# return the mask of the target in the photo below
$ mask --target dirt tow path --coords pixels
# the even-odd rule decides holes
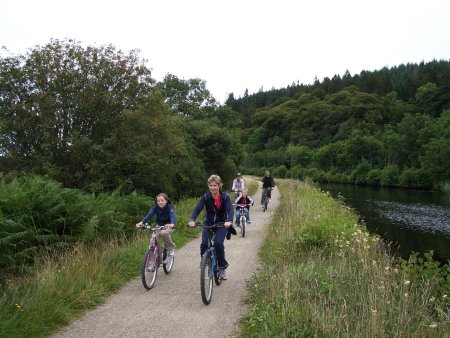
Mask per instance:
[[[55,338],[70,337],[194,337],[233,337],[239,320],[244,311],[243,298],[246,292],[246,283],[250,281],[258,263],[257,252],[262,239],[264,226],[269,222],[273,211],[278,205],[279,196],[278,189],[273,190],[269,210],[264,213],[260,207],[261,188],[253,197],[256,205],[251,208],[251,223],[247,228],[245,238],[241,237],[238,230],[238,235],[225,242],[226,257],[230,265],[227,270],[228,279],[219,286],[214,286],[212,303],[205,307],[201,299],[199,283],[199,251],[200,239],[196,239],[177,250],[174,269],[170,275],[166,275],[160,267],[155,287],[147,292],[142,285],[140,278],[131,281],[103,305],[85,314],[82,318],[54,336]]]

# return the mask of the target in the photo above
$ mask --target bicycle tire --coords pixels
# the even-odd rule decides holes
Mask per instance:
[[[171,273],[173,268],[174,262],[175,257],[167,254],[167,250],[168,249],[164,248],[163,255],[163,269],[166,274],[170,274]]]
[[[212,258],[210,252],[205,252],[201,260],[200,273],[200,285],[202,300],[205,305],[209,305],[212,299],[213,289],[213,269]]]
[[[263,200],[262,207],[263,205],[263,212],[265,212],[267,210],[268,198],[265,196]]]
[[[149,248],[144,256],[141,271],[142,282],[144,287],[148,290],[152,289],[154,287],[156,280],[158,269],[158,260],[155,256],[155,248]]]
[[[241,219],[240,225],[241,229],[241,233],[242,237],[245,237],[246,223],[246,219],[247,218],[243,217]]]

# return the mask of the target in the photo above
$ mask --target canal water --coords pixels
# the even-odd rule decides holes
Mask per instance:
[[[412,251],[424,253],[433,250],[435,259],[446,261],[450,259],[450,197],[439,192],[417,191],[399,189],[337,184],[321,184],[322,190],[329,191],[336,199],[339,195],[343,197],[345,204],[355,209],[362,217],[368,230],[373,233],[377,233],[387,241],[391,243],[395,252],[404,257],[408,257]]]

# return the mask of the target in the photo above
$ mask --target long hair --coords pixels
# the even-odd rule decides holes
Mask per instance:
[[[167,202],[167,204],[172,204],[171,200],[169,198],[166,193],[162,193],[158,194],[155,198],[155,202],[157,205],[157,201],[158,197],[163,197]]]

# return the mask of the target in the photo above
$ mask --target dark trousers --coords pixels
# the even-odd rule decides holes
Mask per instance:
[[[225,258],[225,254],[224,241],[228,231],[226,227],[220,227],[212,230],[216,232],[215,248],[217,256],[218,266],[224,269],[228,267],[228,264]],[[201,256],[207,250],[208,246],[209,237],[207,229],[203,229],[202,234],[202,241],[200,246],[200,250]]]

